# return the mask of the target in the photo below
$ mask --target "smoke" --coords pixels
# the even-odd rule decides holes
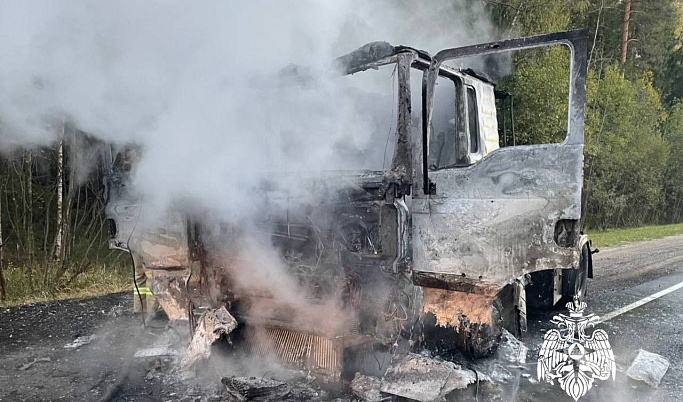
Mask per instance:
[[[424,2],[412,1],[309,1],[274,1],[244,2],[206,1],[191,5],[183,2],[151,1],[141,3],[41,1],[5,3],[0,18],[0,149],[54,144],[64,120],[104,141],[121,144],[136,143],[143,149],[142,159],[134,171],[133,186],[155,210],[162,210],[175,198],[190,197],[204,205],[224,206],[231,211],[249,210],[254,203],[247,190],[274,171],[289,172],[366,167],[381,168],[388,164],[384,146],[391,131],[392,86],[395,79],[390,70],[369,78],[362,75],[338,78],[329,61],[370,41],[380,40],[431,50],[490,40],[494,31],[480,3],[465,0]],[[302,87],[283,86],[278,79],[283,68],[293,64],[306,67],[313,80]],[[360,103],[350,87],[366,94],[365,101]],[[382,135],[368,135],[380,128]]]
[[[119,145],[136,144],[142,157],[133,167],[129,191],[141,196],[144,204],[142,221],[152,222],[175,203],[214,210],[217,220],[247,222],[264,215],[263,205],[254,190],[265,178],[295,188],[291,178],[317,171],[344,169],[383,169],[389,167],[396,128],[396,75],[392,66],[342,77],[333,67],[332,60],[371,41],[385,41],[435,52],[443,48],[493,40],[495,31],[481,2],[472,0],[403,1],[321,0],[239,2],[211,0],[193,3],[155,0],[141,2],[44,0],[28,2],[3,2],[0,18],[0,152],[19,147],[53,146],[60,138],[64,122],[105,142]],[[289,277],[277,251],[263,239],[245,239],[236,255],[243,262],[232,267],[237,286],[270,292],[275,302],[297,310],[302,327],[317,322],[332,325],[345,323],[343,318],[333,318],[341,310],[334,295],[315,307],[308,303],[309,296],[294,278]],[[96,156],[79,152],[71,161],[78,166],[78,181],[91,171]]]

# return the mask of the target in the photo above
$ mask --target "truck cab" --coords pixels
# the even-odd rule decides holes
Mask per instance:
[[[153,226],[135,226],[142,211],[142,201],[126,193],[126,173],[107,168],[109,188],[107,213],[111,223],[111,246],[134,252],[155,275],[150,287],[171,319],[188,321],[193,332],[197,310],[226,307],[241,325],[236,332],[250,354],[273,354],[285,363],[306,368],[337,380],[355,371],[386,369],[385,363],[363,360],[364,351],[381,349],[389,353],[397,345],[424,345],[442,354],[458,349],[474,357],[487,356],[496,349],[504,326],[516,334],[525,329],[526,291],[536,276],[535,293],[550,292],[551,305],[562,297],[562,272],[586,271],[581,252],[586,244],[579,231],[582,183],[586,55],[586,30],[580,30],[443,50],[433,56],[422,50],[380,42],[370,43],[333,61],[334,72],[352,77],[389,65],[395,72],[392,155],[388,166],[379,170],[313,172],[294,187],[282,188],[277,172],[254,187],[253,194],[265,203],[263,214],[246,226],[221,220],[210,213],[199,215],[176,206]],[[561,143],[502,147],[494,82],[471,70],[452,67],[456,59],[555,45],[567,46],[571,51],[567,136]],[[110,152],[104,163],[111,166],[117,157]],[[297,297],[283,291],[285,284],[296,290]],[[264,254],[265,244],[278,252]],[[577,293],[566,284],[564,293]],[[276,276],[281,283],[264,280]]]

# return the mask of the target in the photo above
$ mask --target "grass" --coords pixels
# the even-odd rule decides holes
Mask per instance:
[[[109,267],[105,265],[96,266],[72,278],[68,272],[58,284],[43,284],[41,280],[36,281],[35,277],[41,274],[40,268],[35,269],[33,282],[31,281],[26,268],[8,265],[3,270],[6,285],[7,301],[0,301],[0,307],[6,307],[52,300],[98,296],[123,291],[131,290],[133,280],[132,267],[128,266],[121,266]]]
[[[596,231],[588,230],[588,236],[592,239],[593,245],[598,247],[615,246],[633,242],[652,239],[656,239],[679,234],[683,234],[683,223],[679,224],[645,226],[636,228],[618,229],[611,229],[604,231]]]

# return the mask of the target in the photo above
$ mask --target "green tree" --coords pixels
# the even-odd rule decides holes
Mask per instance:
[[[668,144],[670,149],[669,162],[664,174],[663,186],[664,200],[665,207],[660,220],[664,223],[675,223],[683,221],[683,104],[679,101],[673,105],[666,121],[664,131],[664,137]]]
[[[671,69],[673,61],[671,57],[673,50],[680,46],[678,31],[681,25],[680,12],[681,0],[632,0],[631,5],[627,56],[623,71],[631,78],[636,79],[644,72],[650,72],[654,74],[656,87],[665,92],[668,84],[664,79],[667,70]],[[573,13],[571,27],[588,27],[590,31],[589,55],[591,68],[599,71],[618,62],[622,45],[622,29],[624,22],[624,2],[620,0],[590,0],[590,4],[585,11]]]
[[[574,15],[584,12],[590,4],[590,0],[578,0],[574,1],[556,0],[484,0],[491,12],[493,20],[502,32],[509,32],[514,36],[526,36],[566,30],[570,25]]]
[[[584,211],[586,224],[590,227],[606,228],[612,226],[635,226],[653,220],[662,206],[662,181],[668,158],[668,145],[661,136],[660,129],[664,119],[664,112],[659,95],[648,76],[632,81],[625,78],[617,66],[606,68],[603,78],[598,80],[593,72],[589,81],[586,115],[586,143],[585,150],[586,160],[584,194],[586,198]]]
[[[569,69],[570,65],[569,50],[563,46],[555,46],[550,48],[523,52],[515,56],[514,72],[501,84],[501,88],[513,95],[515,104],[515,124],[517,143],[522,145],[544,143],[561,142],[566,135],[569,86]]]

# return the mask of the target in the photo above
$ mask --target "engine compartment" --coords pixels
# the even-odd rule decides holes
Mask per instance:
[[[410,260],[399,251],[400,237],[407,235],[405,217],[393,196],[393,189],[381,180],[366,180],[333,189],[325,180],[315,182],[296,195],[273,191],[267,192],[267,215],[250,225],[219,223],[194,222],[189,235],[194,271],[199,275],[188,282],[192,310],[225,306],[241,325],[232,338],[234,342],[244,342],[253,355],[276,355],[282,363],[315,371],[336,380],[342,373],[343,357],[346,350],[368,344],[391,346],[403,335],[406,339],[416,319],[413,303],[415,290],[406,265]]]

